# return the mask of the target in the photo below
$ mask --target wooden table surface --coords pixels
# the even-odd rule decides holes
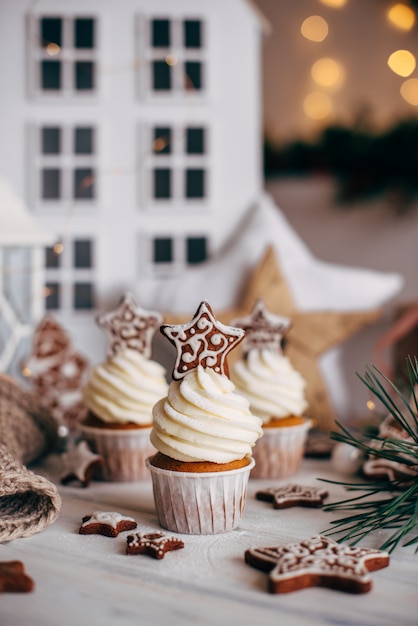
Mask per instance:
[[[62,512],[55,523],[42,532],[27,538],[0,545],[0,560],[22,560],[36,585],[34,592],[27,594],[1,594],[0,599],[0,626],[139,626],[173,626],[252,625],[257,626],[330,625],[405,626],[418,624],[418,557],[412,548],[398,548],[392,555],[389,567],[373,573],[373,588],[368,594],[354,595],[322,588],[313,588],[282,595],[271,595],[266,591],[267,575],[244,564],[244,551],[251,546],[273,546],[308,538],[327,529],[330,520],[337,515],[317,509],[295,507],[284,510],[274,510],[271,504],[256,500],[254,494],[261,487],[294,482],[304,485],[321,485],[316,478],[343,479],[332,472],[329,461],[305,460],[300,474],[290,481],[250,480],[245,514],[238,529],[226,534],[207,536],[181,536],[185,543],[185,549],[167,553],[161,561],[147,556],[126,556],[126,532],[114,539],[96,535],[82,536],[78,532],[82,517],[96,510],[115,511],[135,517],[139,531],[159,529],[153,502],[151,482],[131,483],[92,483],[85,489],[74,486],[59,487],[63,500]],[[38,471],[57,481],[57,457],[51,457]],[[330,485],[328,503],[347,496],[342,486]],[[381,532],[361,544],[368,547],[378,547],[386,534]]]

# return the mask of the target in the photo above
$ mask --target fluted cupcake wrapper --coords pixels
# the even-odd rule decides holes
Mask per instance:
[[[256,463],[254,468],[251,473],[251,478],[268,478],[279,479],[288,477],[294,475],[299,471],[304,453],[307,436],[308,431],[312,424],[311,420],[307,419],[302,424],[294,426],[263,428],[263,435],[257,442],[253,450],[253,455]]]
[[[245,507],[248,481],[250,472],[254,465],[254,460],[250,459],[249,464],[239,469],[219,472],[199,473],[170,471],[153,466],[148,458],[146,463],[151,473],[155,505],[159,522],[162,527],[171,531],[186,534],[215,534],[229,531],[238,526],[242,517]]]
[[[102,456],[104,464],[101,470],[101,478],[106,481],[123,482],[131,482],[150,478],[145,462],[148,457],[156,452],[150,441],[151,427],[145,428],[122,430],[117,430],[91,427],[81,424],[80,429],[85,439],[93,451]]]

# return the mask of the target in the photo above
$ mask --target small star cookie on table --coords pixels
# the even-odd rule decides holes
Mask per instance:
[[[176,537],[165,535],[164,533],[156,531],[158,532],[136,533],[127,537],[127,541],[126,554],[131,555],[145,554],[157,559],[162,559],[166,552],[184,548],[184,542]]]
[[[73,481],[79,481],[83,487],[88,487],[95,471],[103,466],[104,462],[102,456],[92,452],[88,446],[87,441],[80,441],[75,447],[68,452],[62,455],[62,459],[64,463],[65,470],[63,475],[60,480],[61,484],[66,485]]]
[[[119,533],[135,529],[137,527],[137,523],[132,517],[124,516],[117,512],[113,512],[95,511],[92,515],[86,516],[82,518],[82,523],[79,530],[79,534],[87,535],[88,534],[98,534],[109,537],[117,537]]]
[[[311,486],[304,486],[296,484],[290,484],[285,486],[275,487],[270,487],[256,492],[256,499],[273,503],[273,509],[282,509],[295,506],[310,507],[318,507],[322,506],[324,499],[328,497],[328,493],[325,489]]]
[[[25,572],[24,564],[20,561],[14,560],[16,561],[4,561],[0,562],[0,593],[3,592],[31,592],[34,588],[35,584],[32,578],[28,576]]]
[[[271,593],[287,593],[310,587],[325,587],[351,593],[364,593],[370,591],[372,584],[369,572],[389,566],[389,554],[383,551],[351,546],[340,544],[324,536],[318,535],[296,543],[275,547],[251,548],[245,551],[245,563],[257,569],[269,573],[268,588]]]

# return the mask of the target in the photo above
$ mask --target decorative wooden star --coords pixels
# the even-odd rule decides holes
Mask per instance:
[[[353,593],[364,593],[370,590],[372,584],[369,572],[386,567],[389,563],[389,555],[383,551],[338,544],[329,538],[321,536],[316,536],[300,542],[277,547],[255,548],[248,549],[245,553],[245,559],[246,563],[256,568],[269,573],[269,592],[274,593],[286,593],[307,587],[322,586]]]
[[[91,451],[86,441],[81,441],[70,451],[62,455],[65,468],[65,472],[60,481],[62,485],[66,485],[75,480],[80,482],[83,487],[88,487],[95,471],[103,466],[103,458],[99,455]]]
[[[0,592],[31,592],[34,588],[34,581],[25,573],[25,569],[22,561],[4,561],[0,562]]]
[[[303,486],[295,484],[290,484],[284,486],[267,488],[256,492],[256,498],[263,501],[272,502],[274,509],[282,509],[295,506],[314,507],[318,507],[322,506],[324,499],[329,495],[325,489],[311,486]]]
[[[156,559],[162,559],[166,552],[184,548],[184,542],[176,537],[166,535],[161,532],[152,532],[150,533],[136,533],[127,537],[127,542],[126,553],[135,555],[140,554],[145,554],[151,556]]]
[[[233,325],[244,329],[246,333],[242,346],[242,350],[244,354],[248,353],[251,349],[268,350],[282,354],[282,340],[284,336],[288,331],[292,324],[291,320],[285,317],[274,314],[268,311],[263,301],[260,298],[255,304],[251,314],[231,321]]]
[[[177,352],[174,368],[172,376],[176,380],[183,378],[186,374],[200,365],[213,369],[219,373],[229,375],[226,355],[244,339],[245,332],[243,329],[224,325],[216,319],[210,306],[206,301],[202,301],[191,321],[184,324],[170,325],[166,324],[161,326],[161,331],[175,347]]]
[[[147,311],[138,306],[133,295],[127,291],[123,296],[119,305],[114,311],[97,317],[97,323],[107,331],[110,338],[109,354],[115,354],[124,348],[128,348],[138,351],[147,358],[151,358],[151,345],[154,334],[161,323],[163,318],[158,312],[151,311]]]

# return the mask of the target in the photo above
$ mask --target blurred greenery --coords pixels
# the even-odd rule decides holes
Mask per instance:
[[[352,127],[334,125],[324,129],[317,139],[311,142],[298,140],[282,145],[275,144],[266,137],[264,145],[264,166],[266,178],[290,176],[304,176],[318,174],[329,174],[335,178],[337,185],[337,198],[341,204],[349,207],[351,201],[369,198],[384,194],[399,213],[408,211],[418,196],[418,119],[414,118],[402,121],[382,133],[376,133],[360,125]]]

